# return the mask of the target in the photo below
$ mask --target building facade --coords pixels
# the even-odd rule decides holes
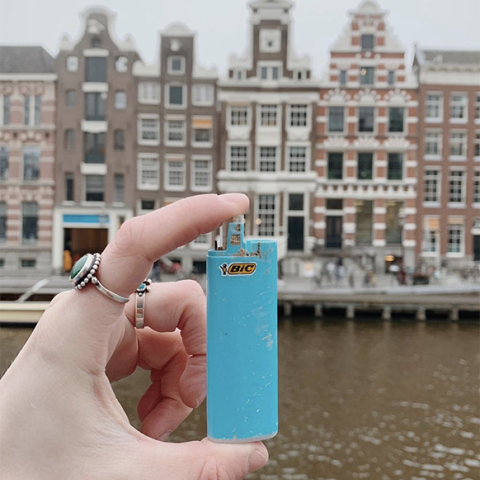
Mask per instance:
[[[329,70],[322,79],[316,119],[317,134],[316,157],[317,183],[314,208],[314,228],[318,253],[328,255],[342,251],[353,256],[360,257],[366,267],[376,271],[388,271],[391,265],[413,267],[415,263],[416,227],[417,151],[417,85],[415,77],[407,71],[405,63],[405,49],[394,35],[386,20],[387,11],[382,11],[376,1],[366,0],[349,13],[350,19],[345,29],[331,47]]]
[[[217,70],[204,68],[196,62],[195,33],[183,24],[173,24],[162,32],[158,60],[155,65],[146,65],[139,60],[134,66],[136,97],[135,159],[136,163],[134,213],[141,215],[185,197],[201,193],[211,193],[216,191],[215,178],[218,167],[218,145]],[[188,272],[194,268],[203,274],[206,268],[205,253],[212,245],[212,234],[202,235],[193,242],[170,253],[168,258],[182,264],[183,269]]]
[[[246,234],[258,237],[273,237],[278,240],[280,258],[288,256],[284,263],[285,273],[294,273],[299,267],[302,258],[310,254],[313,246],[313,232],[310,213],[313,204],[316,174],[312,162],[315,137],[315,109],[318,98],[318,85],[312,78],[309,56],[297,56],[292,45],[292,22],[291,11],[294,4],[287,0],[257,0],[249,3],[250,13],[250,32],[247,52],[242,56],[230,56],[228,77],[220,82],[221,125],[220,142],[220,169],[217,177],[219,191],[224,192],[244,192],[249,196],[251,205],[246,221]]]
[[[66,35],[62,40],[56,62],[58,77],[57,93],[56,190],[53,235],[53,269],[60,272],[64,266],[64,255],[71,256],[73,260],[88,252],[101,251],[113,237],[123,221],[134,215],[135,185],[131,180],[135,175],[135,163],[136,91],[133,73],[133,65],[139,58],[132,40],[128,37],[122,42],[115,37],[115,14],[104,8],[93,8],[83,12],[80,38],[72,41]]]
[[[31,276],[48,274],[51,270],[52,218],[54,199],[54,175],[55,131],[55,82],[56,78],[54,60],[42,47],[32,46],[0,46],[0,267],[3,273]]]
[[[480,261],[480,51],[461,51],[425,49],[417,47],[415,52],[414,67],[419,80],[420,115],[419,128],[419,178],[423,180],[418,184],[417,253],[422,264],[437,266],[445,265],[460,266],[473,260]]]

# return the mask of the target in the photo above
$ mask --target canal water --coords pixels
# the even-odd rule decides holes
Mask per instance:
[[[270,461],[266,467],[249,478],[259,480],[339,480],[362,479],[385,480],[424,480],[435,479],[458,480],[478,480],[480,476],[480,407],[479,402],[480,372],[480,328],[476,323],[412,322],[322,321],[305,318],[281,321],[279,327],[280,405],[280,429],[277,437],[266,442],[270,452]],[[148,386],[148,372],[138,370],[133,376],[114,385],[117,395],[135,426],[140,426],[135,412],[138,399]],[[31,333],[30,329],[0,328],[1,368],[3,373]],[[205,437],[205,410],[203,405],[172,435],[171,441],[178,442]]]

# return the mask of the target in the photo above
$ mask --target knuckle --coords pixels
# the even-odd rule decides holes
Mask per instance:
[[[200,473],[197,480],[234,480],[235,476],[232,475],[230,469],[220,463],[213,454],[205,458],[201,467]]]

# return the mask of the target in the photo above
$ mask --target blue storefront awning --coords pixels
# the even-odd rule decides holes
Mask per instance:
[[[63,225],[70,224],[98,225],[109,226],[109,215],[87,214],[63,214]]]

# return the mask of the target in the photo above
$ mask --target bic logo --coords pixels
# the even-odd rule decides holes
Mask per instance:
[[[219,266],[223,276],[232,275],[251,275],[255,272],[256,268],[256,263],[234,263],[228,264],[224,263]]]

